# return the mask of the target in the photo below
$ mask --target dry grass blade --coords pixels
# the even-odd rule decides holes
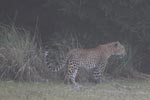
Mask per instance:
[[[42,65],[43,65],[43,60],[42,62],[43,57],[42,50],[37,47],[37,43],[34,36],[33,38],[30,33],[30,32],[22,28],[18,28],[14,26],[2,25],[0,25],[0,59],[2,59],[0,63],[0,75],[2,79],[8,79],[19,80],[23,81],[28,80],[34,81],[35,80],[39,80],[40,75],[42,74],[42,70],[46,70],[45,69]]]

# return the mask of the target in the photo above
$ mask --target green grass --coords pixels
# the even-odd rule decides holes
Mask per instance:
[[[1,81],[0,84],[0,100],[150,100],[150,82],[141,82],[129,81],[131,82],[125,81],[114,81],[98,84],[97,85],[93,84],[84,84],[80,90],[74,90],[70,85],[66,85],[62,83],[53,83],[49,82],[45,83],[23,83],[19,82],[7,81],[8,82]]]

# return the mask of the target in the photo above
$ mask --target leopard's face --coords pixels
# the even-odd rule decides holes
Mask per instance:
[[[121,58],[126,55],[126,51],[124,46],[119,42],[118,41],[113,43],[112,44],[112,55],[116,55],[120,57]]]

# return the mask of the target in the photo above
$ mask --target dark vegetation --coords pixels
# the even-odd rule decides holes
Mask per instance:
[[[45,50],[49,52],[49,61],[55,68],[61,63],[65,56],[65,55],[70,49],[79,47],[88,48],[94,47],[101,43],[105,43],[118,40],[125,45],[128,53],[127,57],[122,60],[113,57],[111,58],[106,70],[106,73],[115,77],[120,77],[140,79],[144,79],[149,80],[150,69],[149,64],[150,66],[150,14],[149,10],[150,6],[150,1],[146,0],[82,0],[12,0],[14,1],[6,0],[1,0],[0,3],[0,65],[0,78],[6,80],[10,79],[24,81],[37,81],[45,79],[56,79],[63,78],[64,69],[58,73],[53,73],[48,70],[44,62],[44,54]],[[79,81],[86,81],[89,74],[83,69],[81,69],[82,73],[79,73],[78,78]]]

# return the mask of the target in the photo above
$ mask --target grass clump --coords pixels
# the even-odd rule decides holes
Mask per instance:
[[[28,31],[22,28],[18,28],[14,26],[8,25],[2,25],[1,23],[0,28],[0,78],[3,79],[10,79],[24,81],[28,80],[29,81],[33,81],[41,79],[41,75],[44,70],[45,70],[43,66],[42,67],[43,60],[42,62],[43,57],[41,52],[41,48],[40,50],[36,41],[35,43],[35,37],[31,37],[31,33]]]

